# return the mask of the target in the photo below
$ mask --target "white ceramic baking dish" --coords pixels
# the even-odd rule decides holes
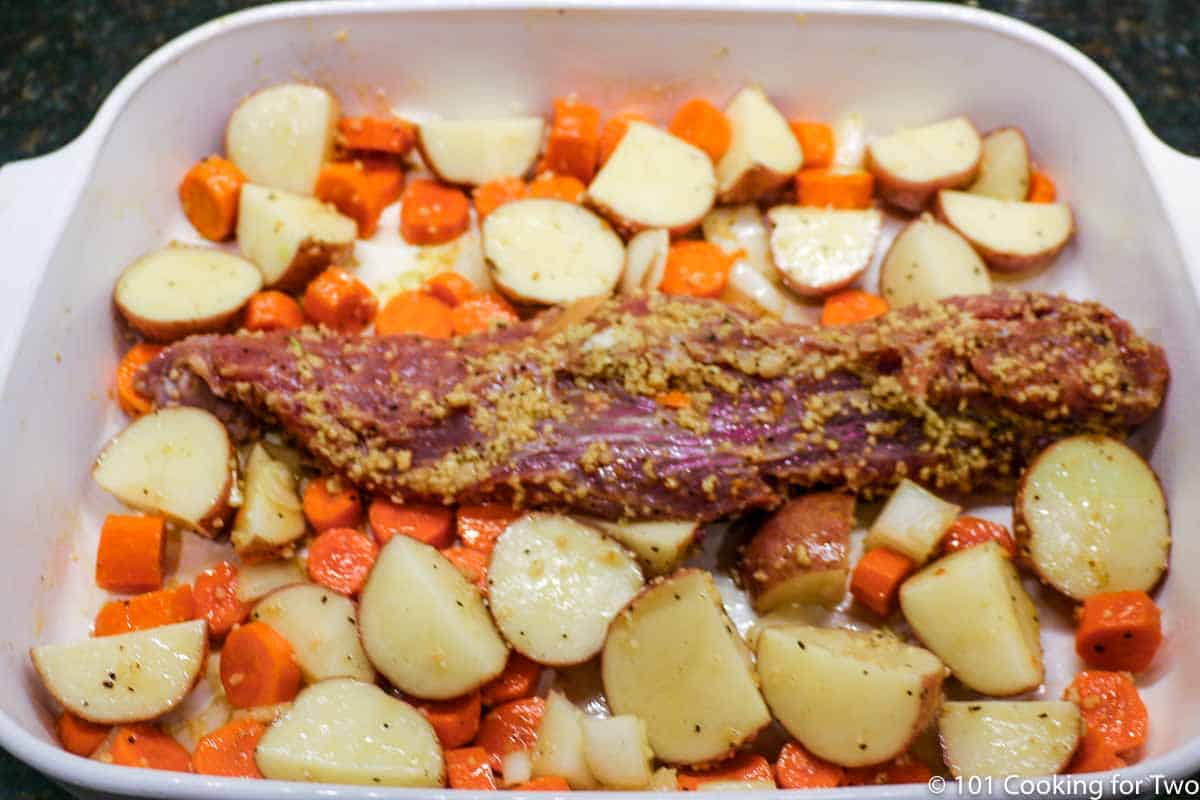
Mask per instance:
[[[1021,125],[1078,215],[1079,238],[1054,268],[1028,284],[1105,301],[1167,347],[1174,371],[1170,397],[1161,419],[1138,437],[1167,487],[1175,529],[1172,575],[1158,598],[1166,610],[1167,646],[1144,690],[1154,724],[1144,760],[1120,775],[1129,781],[1186,776],[1200,768],[1200,709],[1194,677],[1200,670],[1200,595],[1190,590],[1190,570],[1200,568],[1200,494],[1189,489],[1200,473],[1200,442],[1191,437],[1191,402],[1200,392],[1200,319],[1195,282],[1200,266],[1200,161],[1176,153],[1153,136],[1115,83],[1083,55],[1032,27],[992,14],[952,6],[878,2],[687,2],[400,0],[389,2],[306,3],[258,8],[207,24],[159,49],[119,84],[82,136],[55,154],[0,169],[0,233],[10,253],[0,274],[0,365],[3,397],[0,427],[7,457],[0,471],[6,557],[0,568],[13,607],[0,618],[0,663],[11,679],[0,683],[0,745],[82,796],[274,798],[443,797],[451,793],[253,782],[117,768],[68,755],[54,743],[48,706],[27,662],[30,644],[84,633],[99,600],[90,575],[98,519],[116,506],[91,485],[90,459],[120,420],[104,396],[118,353],[110,301],[111,286],[123,264],[186,229],[179,215],[174,186],[188,163],[220,148],[223,125],[236,99],[265,84],[299,77],[333,87],[351,112],[398,104],[452,115],[545,110],[553,97],[574,90],[613,109],[637,102],[664,109],[697,92],[721,99],[746,82],[758,82],[790,112],[823,119],[845,110],[861,111],[874,132],[962,113],[985,129],[1002,124]],[[1045,639],[1050,670],[1044,694],[1056,696],[1075,668],[1066,609],[1050,603]],[[833,789],[840,797],[924,797],[926,786]],[[1127,794],[1134,785],[1105,782],[1057,786],[1056,795]],[[995,785],[994,790],[1047,794],[1046,786]]]

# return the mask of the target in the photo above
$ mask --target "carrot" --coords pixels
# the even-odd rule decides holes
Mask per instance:
[[[810,753],[797,742],[792,741],[784,745],[775,764],[776,784],[782,789],[800,789],[833,788],[842,785],[845,779],[845,768],[823,760]]]
[[[472,192],[473,204],[478,215],[481,220],[497,208],[506,203],[525,198],[527,189],[525,182],[520,178],[504,178],[493,180],[478,186]]]
[[[1098,731],[1088,728],[1081,739],[1071,761],[1065,771],[1069,774],[1077,774],[1099,772],[1122,768],[1128,765],[1105,740],[1104,736]]]
[[[83,719],[69,712],[63,712],[59,717],[56,723],[56,731],[60,742],[65,750],[73,754],[85,757],[91,756],[107,738],[111,729],[110,726],[97,724]]]
[[[494,292],[477,294],[454,307],[451,312],[451,324],[455,335],[461,336],[488,331],[496,324],[512,324],[520,321],[516,311],[508,301]]]
[[[728,149],[732,138],[732,128],[726,116],[710,102],[702,98],[693,98],[680,107],[670,123],[669,132],[706,152],[714,162],[719,161]]]
[[[338,121],[336,142],[344,149],[393,154],[402,156],[407,154],[416,143],[416,129],[414,125],[397,117],[388,118],[367,116],[343,117]]]
[[[137,593],[161,588],[163,576],[163,554],[165,527],[163,518],[154,516],[108,515],[102,526],[96,557],[95,580],[100,588],[119,593]]]
[[[250,718],[242,718],[228,723],[204,736],[197,742],[193,756],[193,764],[195,772],[202,774],[234,777],[263,778],[255,762],[255,750],[259,740],[267,730],[265,724]]]
[[[1144,591],[1126,591],[1098,594],[1086,599],[1081,610],[1076,637],[1076,653],[1092,668],[1137,673],[1145,670],[1151,663],[1162,641],[1161,611]]]
[[[247,330],[267,332],[300,328],[305,324],[304,314],[299,305],[291,296],[279,291],[269,290],[256,293],[247,303],[245,308],[242,327]]]
[[[409,244],[420,245],[440,244],[455,239],[468,229],[470,221],[470,204],[465,194],[457,188],[444,185],[432,180],[424,179],[410,182],[404,191],[401,212],[400,230],[403,237]]]
[[[471,298],[477,291],[473,283],[466,277],[456,272],[447,271],[436,274],[427,280],[425,284],[427,291],[449,306],[454,307]]]
[[[114,765],[184,772],[190,772],[192,768],[190,755],[174,738],[148,723],[120,726],[114,731],[111,748],[108,755]]]
[[[442,550],[441,553],[471,582],[483,593],[487,594],[487,569],[489,561],[488,555],[479,551],[466,547],[454,546]]]
[[[465,789],[490,791],[498,788],[487,751],[480,747],[457,748],[444,751],[448,784],[450,789]]]
[[[904,754],[891,761],[883,764],[863,767],[846,768],[844,786],[900,784],[911,784],[928,783],[933,773],[927,765],[908,754]]]
[[[541,776],[512,787],[513,791],[555,791],[564,792],[570,790],[570,785],[564,778],[557,776]]]
[[[355,488],[337,476],[324,476],[310,481],[303,492],[302,507],[305,516],[314,529],[319,532],[331,528],[357,527],[362,519],[362,505],[359,493]]]
[[[536,177],[528,186],[528,197],[540,199],[552,199],[575,203],[581,202],[586,189],[584,183],[574,176],[545,172]]]
[[[554,105],[554,115],[539,172],[549,171],[561,175],[570,175],[585,183],[590,182],[595,173],[599,155],[600,137],[600,111],[593,106],[578,101],[572,97],[555,100]]]
[[[410,701],[422,714],[433,728],[441,744],[444,749],[460,747],[474,739],[480,727],[482,708],[480,698],[480,692],[477,690],[461,697],[445,701],[414,700]]]
[[[841,173],[821,168],[811,169],[800,169],[795,178],[797,201],[801,206],[827,207],[837,209],[865,209],[870,207],[874,188],[874,176],[864,171]]]
[[[317,199],[335,206],[339,212],[355,221],[357,225],[358,237],[365,239],[373,235],[377,228],[379,217],[387,203],[385,192],[388,184],[372,178],[360,162],[336,162],[324,164],[321,168],[314,190]]]
[[[857,289],[848,289],[836,293],[826,298],[822,311],[821,324],[827,327],[852,324],[875,318],[888,312],[889,306],[886,300],[881,297]]]
[[[489,504],[473,506],[460,506],[457,515],[457,533],[459,538],[467,547],[490,554],[496,541],[512,522],[521,516],[520,512],[499,504]]]
[[[453,333],[451,322],[451,307],[437,297],[427,291],[415,290],[396,293],[377,315],[375,326],[376,334],[382,336],[410,334],[437,339],[449,339]]]
[[[1148,712],[1131,677],[1127,673],[1096,670],[1088,670],[1079,673],[1064,691],[1063,698],[1076,704],[1088,728],[1099,732],[1105,743],[1118,753],[1125,753],[1138,748],[1145,742],[1148,725]]]
[[[703,784],[715,781],[742,781],[751,782],[766,781],[775,782],[771,763],[761,755],[749,753],[743,753],[703,771],[680,770],[677,777],[679,789],[694,791],[700,789]]]
[[[250,611],[250,605],[239,600],[237,594],[237,568],[229,562],[222,562],[214,567],[206,570],[196,577],[193,588],[193,599],[195,607],[195,617],[206,619],[210,637],[218,639],[223,637],[237,624],[246,618]]]
[[[240,192],[247,178],[233,163],[219,156],[211,156],[194,165],[184,176],[178,188],[178,193],[185,216],[202,236],[213,241],[222,241],[232,236],[236,227]]]
[[[484,706],[494,706],[506,702],[530,696],[536,690],[542,671],[541,665],[514,651],[509,656],[504,671],[497,677],[483,687],[481,698]]]
[[[678,409],[686,408],[690,405],[691,401],[690,395],[681,391],[670,391],[659,394],[655,398],[657,403],[667,408]]]
[[[598,155],[599,164],[603,165],[615,150],[632,122],[653,123],[644,115],[635,111],[628,110],[619,112],[608,119],[604,124],[599,134]]]
[[[670,246],[660,288],[662,292],[674,295],[715,298],[724,292],[733,263],[735,259],[715,244],[702,241],[680,241]]]
[[[348,272],[338,267],[329,267],[309,283],[301,301],[302,308],[307,317],[340,333],[359,333],[373,321],[378,307],[377,299],[368,287]]]
[[[381,200],[384,208],[400,199],[405,185],[405,173],[403,167],[392,158],[387,156],[360,156],[356,161],[365,171],[375,193]]]
[[[136,631],[185,621],[193,619],[195,611],[191,587],[188,583],[171,588],[142,594],[129,599],[113,601],[104,605],[96,617],[92,635],[99,637]]]
[[[1040,203],[1052,203],[1056,201],[1057,195],[1056,186],[1053,180],[1045,173],[1039,170],[1034,170],[1031,174],[1027,202]]]
[[[851,593],[858,602],[881,616],[889,616],[895,609],[897,593],[902,582],[915,568],[914,562],[905,556],[887,548],[880,547],[868,551],[861,557],[852,574],[850,586]]]
[[[378,554],[378,547],[371,538],[352,528],[332,528],[324,531],[309,543],[307,571],[313,581],[341,594],[351,596],[357,594],[363,587]]]
[[[544,699],[534,697],[515,700],[496,707],[483,717],[476,738],[476,744],[488,752],[494,768],[499,770],[503,756],[513,752],[532,749],[536,743],[538,727],[545,710]]]
[[[227,638],[220,657],[220,674],[222,685],[231,704],[238,709],[291,701],[299,691],[301,675],[292,647],[286,639],[265,623],[257,621],[235,627]]]
[[[1010,557],[1016,557],[1016,544],[1014,538],[1004,525],[974,516],[965,515],[956,519],[944,535],[942,541],[942,553],[948,554],[960,551],[988,541],[997,541]]]
[[[137,417],[150,412],[154,406],[150,399],[140,393],[135,386],[136,377],[143,366],[148,363],[164,349],[160,346],[140,342],[128,350],[118,364],[115,382],[116,398],[121,409],[130,417]]]
[[[804,121],[790,121],[789,125],[801,147],[803,155],[803,167],[808,168],[825,168],[831,165],[835,149],[835,141],[832,127],[824,123]]]
[[[372,532],[380,545],[385,545],[394,535],[404,535],[437,548],[448,547],[453,537],[454,513],[452,509],[442,506],[419,504],[396,504],[382,497],[375,497],[368,508],[368,516]]]

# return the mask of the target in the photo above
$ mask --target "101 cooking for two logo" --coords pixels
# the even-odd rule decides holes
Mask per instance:
[[[1200,797],[1200,778],[1173,778],[1160,774],[1134,778],[1128,778],[1116,773],[1109,776],[1061,775],[1032,778],[1019,776],[950,778],[935,776],[928,781],[927,788],[932,795],[987,796],[1000,793],[1032,798],[1075,797],[1099,800],[1104,797],[1133,797],[1145,795]]]

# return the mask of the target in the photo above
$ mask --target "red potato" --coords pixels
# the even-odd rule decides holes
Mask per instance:
[[[772,224],[770,240],[772,259],[784,283],[798,294],[811,297],[821,297],[851,285],[863,274],[871,262],[882,227],[882,213],[876,209],[856,210],[775,206],[767,214]]]
[[[749,87],[740,91],[724,109],[731,126],[732,135],[729,147],[717,165],[718,195],[720,203],[729,204],[753,202],[773,192],[787,182],[803,165],[803,153],[787,121],[762,90],[756,87]]]
[[[1044,268],[1054,260],[1074,235],[1074,220],[1070,207],[1062,203],[1034,203],[1021,200],[1005,200],[959,191],[940,191],[937,197],[935,212],[938,218],[961,234],[994,271],[1010,273],[1026,273]]]
[[[332,154],[339,109],[336,98],[323,88],[304,84],[283,84],[264,89],[246,98],[231,115],[226,129],[225,148],[230,160],[254,183],[306,195],[313,192],[321,166]]]
[[[975,181],[967,188],[968,192],[1003,200],[1024,200],[1028,197],[1031,178],[1031,163],[1027,141],[1020,128],[1010,127],[996,130],[983,137],[980,169]]]
[[[977,176],[982,155],[982,143],[976,128],[962,116],[919,127],[902,129],[867,146],[866,167],[875,176],[879,195],[887,202],[901,209],[915,213],[926,207],[938,190],[959,188],[969,185]]]
[[[358,224],[334,208],[313,198],[247,182],[241,189],[237,235],[238,246],[242,254],[259,268],[265,285],[287,291],[299,290],[324,269],[352,263]]]
[[[480,185],[493,180],[523,177],[532,169],[542,143],[544,123],[540,117],[503,118],[467,120],[438,120],[421,124],[418,129],[417,144],[425,164],[442,182],[459,185]]]

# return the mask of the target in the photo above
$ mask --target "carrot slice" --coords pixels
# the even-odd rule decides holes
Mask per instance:
[[[1057,195],[1056,186],[1053,180],[1045,173],[1039,170],[1034,170],[1031,174],[1027,202],[1040,203],[1052,203],[1056,201]]]
[[[403,168],[395,159],[388,156],[372,155],[364,155],[354,160],[364,169],[376,195],[381,199],[384,208],[400,199],[405,185],[405,173]]]
[[[537,729],[545,710],[545,700],[534,697],[515,700],[496,707],[483,717],[476,739],[476,744],[488,752],[494,769],[499,769],[503,757],[510,753],[534,748],[537,738]]]
[[[526,197],[526,183],[520,178],[504,178],[493,180],[478,186],[472,192],[473,203],[480,220],[484,218],[497,208],[506,203]]]
[[[490,707],[532,695],[536,689],[541,676],[542,666],[514,651],[509,656],[504,671],[497,677],[483,687],[481,691],[481,699],[483,704]]]
[[[104,605],[96,617],[92,635],[99,637],[137,631],[190,620],[194,617],[195,609],[191,587],[188,583],[171,588],[142,594],[129,599],[113,601]]]
[[[853,572],[849,589],[857,601],[881,616],[887,617],[895,610],[897,595],[901,582],[916,569],[914,562],[905,556],[887,548],[879,547],[868,551],[861,557]]]
[[[117,367],[115,385],[117,401],[122,410],[130,417],[138,417],[153,410],[153,403],[136,389],[135,384],[136,377],[143,366],[148,363],[163,350],[162,346],[140,343],[130,348],[121,359]]]
[[[265,724],[250,718],[243,718],[228,723],[204,736],[197,742],[193,756],[193,766],[197,773],[211,775],[252,778],[263,778],[255,762],[255,750],[259,740],[267,730]]]
[[[387,183],[373,179],[360,162],[336,162],[324,164],[321,168],[314,190],[317,199],[335,206],[339,212],[356,222],[359,238],[369,238],[376,231],[379,217],[387,203],[385,194]]]
[[[453,332],[451,321],[451,307],[429,292],[417,290],[396,293],[380,311],[376,319],[375,326],[376,334],[382,336],[410,334],[437,339],[450,338]]]
[[[244,620],[249,614],[251,606],[237,598],[237,568],[227,561],[221,563],[199,574],[194,581],[193,592],[193,599],[195,606],[195,617],[206,619],[210,637],[217,639],[224,637],[234,626]]]
[[[444,185],[432,180],[424,179],[410,182],[403,194],[400,229],[402,236],[408,243],[416,245],[427,245],[444,243],[455,239],[468,229],[470,221],[470,204],[465,194],[457,188]]]
[[[375,497],[368,508],[368,516],[372,532],[380,545],[385,545],[394,535],[404,535],[437,548],[447,547],[453,538],[454,510],[443,506],[420,504],[396,504],[382,497]]]
[[[482,708],[480,698],[480,692],[477,690],[461,697],[445,701],[411,700],[412,704],[418,709],[431,725],[444,749],[456,748],[466,744],[474,739],[480,728]]]
[[[338,121],[337,132],[337,143],[345,149],[394,154],[403,156],[407,154],[416,143],[416,127],[411,123],[397,117],[388,118],[367,116],[343,117]]]
[[[797,742],[793,741],[784,745],[775,764],[775,776],[778,787],[782,789],[801,789],[832,788],[842,785],[845,779],[845,769],[839,765],[827,762],[810,753]]]
[[[303,492],[302,507],[305,516],[314,529],[319,532],[331,528],[357,527],[362,519],[362,505],[359,493],[353,486],[336,476],[325,476],[310,481]]]
[[[141,516],[109,515],[102,525],[96,558],[95,577],[98,586],[109,591],[121,593],[136,593],[154,590],[161,587],[163,576],[163,552],[165,529],[164,521],[161,517]]]
[[[60,742],[65,750],[73,754],[85,757],[91,756],[107,738],[111,730],[110,726],[97,724],[83,719],[69,712],[63,712],[59,717],[56,723],[56,731]]]
[[[1096,670],[1088,670],[1079,673],[1064,692],[1063,698],[1077,704],[1088,729],[1097,731],[1116,753],[1125,753],[1144,745],[1148,727],[1148,712],[1131,677],[1127,673]]]
[[[550,172],[546,172],[537,176],[528,186],[527,195],[531,198],[560,200],[567,202],[578,203],[582,200],[587,187],[577,178],[570,175],[561,175]]]
[[[256,293],[250,298],[245,308],[242,327],[249,331],[257,331],[268,332],[280,330],[290,330],[302,327],[305,323],[303,312],[294,298],[280,291],[269,290]]]
[[[1069,774],[1076,774],[1100,772],[1123,768],[1128,765],[1106,741],[1104,736],[1098,731],[1088,728],[1081,739],[1069,765],[1065,771]]]
[[[944,535],[942,542],[942,553],[948,554],[960,551],[990,541],[997,541],[1011,558],[1016,556],[1016,544],[1014,538],[1005,526],[995,522],[974,516],[965,515],[956,519]]]
[[[542,776],[512,787],[514,791],[558,791],[563,792],[571,790],[569,784],[564,778],[557,776]]]
[[[247,178],[233,163],[219,156],[211,156],[194,165],[184,176],[178,188],[181,204],[186,217],[201,235],[212,241],[222,241],[233,235],[236,228],[240,191]]]
[[[713,298],[719,297],[724,291],[735,259],[715,244],[702,241],[681,241],[670,246],[660,288],[666,294]]]
[[[364,586],[378,553],[378,547],[371,538],[352,528],[332,528],[324,531],[309,543],[307,570],[313,581],[334,591],[349,596],[356,595]]]
[[[512,522],[520,517],[521,513],[501,504],[486,504],[488,505],[460,506],[457,515],[457,533],[460,540],[468,547],[490,554],[496,541]]]
[[[554,101],[554,115],[539,172],[549,171],[561,175],[571,175],[586,184],[590,182],[595,173],[599,154],[600,122],[600,111],[593,106],[580,102],[573,98],[564,98]]]
[[[453,307],[458,305],[475,295],[477,291],[473,283],[466,277],[456,272],[440,272],[427,280],[425,285],[427,290],[433,295],[449,306]]]
[[[852,324],[875,318],[888,312],[889,306],[886,300],[881,297],[857,289],[848,289],[836,293],[826,298],[822,311],[821,324],[827,327]]]
[[[231,704],[237,708],[243,708],[287,702],[293,699],[300,689],[301,674],[291,646],[280,634],[263,622],[255,621],[235,628],[228,636],[221,652],[220,673],[222,685]]]
[[[829,167],[832,162],[835,148],[834,134],[832,127],[824,123],[805,121],[790,121],[789,125],[801,147],[803,155],[803,164],[805,168],[822,168]]]
[[[908,754],[904,754],[889,762],[879,765],[844,769],[846,776],[844,786],[928,783],[933,773],[927,765]]]
[[[186,750],[172,737],[150,724],[142,723],[117,728],[113,735],[111,748],[108,754],[111,758],[111,763],[122,766],[185,772],[191,772],[191,759]]]
[[[837,209],[865,209],[870,207],[874,189],[874,177],[871,173],[860,171],[843,173],[821,168],[812,169],[804,168],[797,173],[795,179],[797,202],[803,206],[821,207]]]
[[[657,403],[667,408],[678,409],[686,408],[690,405],[691,401],[690,395],[684,392],[674,390],[658,394],[655,399]]]
[[[442,555],[446,557],[458,570],[484,594],[487,595],[487,570],[489,559],[487,554],[467,547],[453,546],[441,550]]]
[[[770,762],[760,754],[742,753],[732,758],[703,771],[679,770],[677,778],[679,787],[684,790],[694,791],[699,789],[706,783],[717,781],[733,781],[744,782],[774,781],[773,771]]]
[[[450,789],[497,790],[497,785],[488,752],[479,746],[446,750],[444,754],[448,782]]]
[[[453,308],[451,312],[451,324],[455,335],[461,336],[489,331],[494,325],[513,324],[520,320],[516,312],[508,301],[496,293],[489,292],[474,295]]]
[[[330,267],[310,282],[301,301],[304,313],[315,322],[326,326],[340,333],[352,334],[360,332],[373,321],[379,302],[367,286],[348,272],[338,267]]]
[[[1082,607],[1076,637],[1076,652],[1089,666],[1099,669],[1137,673],[1146,669],[1152,661],[1162,641],[1161,611],[1144,591],[1126,591],[1098,594],[1086,599]]]
[[[644,115],[635,111],[628,110],[619,112],[611,117],[604,123],[599,136],[598,154],[599,164],[603,165],[615,150],[624,136],[632,122],[653,123]]]
[[[695,98],[686,102],[678,109],[669,126],[669,132],[706,152],[714,162],[718,162],[729,148],[732,137],[732,127],[725,115],[709,101],[702,98]]]

